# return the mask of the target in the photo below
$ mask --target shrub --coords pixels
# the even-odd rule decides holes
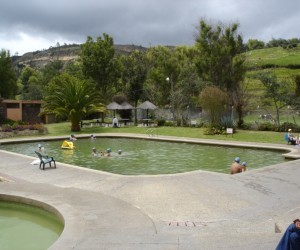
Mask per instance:
[[[286,132],[289,130],[287,129],[291,129],[295,132],[300,132],[300,126],[296,124],[287,122],[283,122],[285,123],[282,123],[278,129],[279,132]]]
[[[259,123],[258,126],[257,130],[258,129],[260,131],[276,131],[276,125],[268,122],[262,122],[264,123]]]
[[[13,120],[9,119],[5,119],[2,124],[12,125],[11,126],[16,122]]]
[[[164,126],[173,126],[173,124],[174,126],[173,121],[165,121]]]
[[[18,125],[16,126],[15,126],[14,130],[21,131],[25,130],[27,128],[22,125]]]
[[[222,134],[226,134],[226,128],[219,125],[212,125],[204,129],[203,133],[205,134],[203,135],[214,135],[218,134],[218,135]]]
[[[7,124],[2,126],[2,131],[5,132],[12,132],[13,130],[12,126]]]
[[[39,131],[40,132],[45,132],[45,128],[43,124],[35,124],[34,127],[34,129]]]
[[[31,124],[32,125],[29,125],[28,124],[27,129],[31,130],[35,130],[35,126]]]
[[[232,128],[236,127],[235,124],[235,123],[231,117],[229,116],[223,116],[222,118],[221,116],[220,125],[222,127],[228,128]]]
[[[164,126],[166,121],[163,119],[159,119],[157,122],[158,126]]]
[[[244,123],[241,125],[241,129],[248,130],[252,130],[254,126],[254,124],[248,123]]]

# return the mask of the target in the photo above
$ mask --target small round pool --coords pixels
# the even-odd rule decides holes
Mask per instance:
[[[57,216],[45,210],[38,207],[17,202],[11,201],[0,200],[0,248],[9,250],[10,249],[48,249],[59,237],[63,230],[63,224]]]
[[[36,157],[34,151],[37,150],[38,143],[41,143],[45,149],[45,154],[54,157],[56,161],[93,169],[119,174],[128,175],[144,175],[169,174],[187,172],[201,169],[204,170],[225,173],[229,173],[229,168],[234,158],[238,155],[242,160],[247,162],[249,170],[255,169],[284,162],[286,161],[281,151],[224,146],[213,146],[209,145],[159,141],[140,139],[116,138],[104,138],[100,137],[96,139],[79,139],[74,142],[75,148],[72,150],[61,149],[63,140],[57,141],[34,142],[26,143],[1,145],[0,149],[11,151]],[[112,149],[111,156],[92,156],[92,149],[94,146],[98,152],[104,151],[108,148]],[[123,150],[121,156],[117,153],[119,149]]]

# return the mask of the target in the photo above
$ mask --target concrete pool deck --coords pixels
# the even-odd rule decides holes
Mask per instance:
[[[56,208],[65,218],[65,227],[63,233],[50,249],[239,249],[275,249],[286,227],[296,218],[300,218],[300,159],[234,175],[230,175],[203,171],[196,171],[180,174],[149,176],[124,176],[86,169],[57,162],[57,169],[40,170],[36,165],[30,164],[34,158],[0,150],[0,176],[6,180],[0,182],[0,194],[20,196],[44,202]],[[159,136],[151,139],[219,144],[231,146],[240,146],[272,148],[290,151],[288,158],[300,158],[300,148],[293,146],[235,142]],[[140,138],[150,138],[144,135],[110,134],[97,134],[97,136],[118,136]],[[18,141],[39,140],[46,141],[47,137],[17,139]],[[0,145],[12,141],[12,139],[0,140]],[[48,139],[61,139],[66,137],[52,137]]]

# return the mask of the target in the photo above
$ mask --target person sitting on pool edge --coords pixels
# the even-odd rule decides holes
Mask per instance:
[[[242,167],[241,165],[242,172],[245,172],[247,169],[247,163],[246,162],[242,162]]]
[[[292,133],[292,129],[288,129],[288,131],[285,135],[285,140],[286,140],[288,144],[295,145],[296,145],[296,139]]]
[[[241,173],[242,171],[242,167],[240,163],[240,159],[241,158],[237,157],[233,160],[235,161],[231,164],[230,170],[230,174],[232,174]]]
[[[296,249],[300,249],[300,221],[299,219],[295,219],[292,224],[289,225],[281,239],[276,248],[276,250],[285,250],[289,249],[291,250]]]

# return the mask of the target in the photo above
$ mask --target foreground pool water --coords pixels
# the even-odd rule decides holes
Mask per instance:
[[[58,238],[62,232],[63,228],[63,225],[56,216],[42,209],[36,207],[14,202],[0,201],[0,249],[12,250],[21,249],[48,249]]]
[[[241,161],[246,161],[250,170],[280,163],[286,161],[282,155],[283,152],[268,150],[232,147],[226,146],[215,146],[196,144],[155,141],[138,139],[116,138],[100,138],[93,139],[80,139],[74,142],[75,148],[72,150],[61,149],[62,141],[64,140],[2,145],[0,148],[6,150],[36,157],[34,151],[38,149],[38,144],[41,143],[45,149],[45,154],[49,156],[53,156],[57,161],[79,166],[118,174],[129,175],[144,175],[167,174],[187,172],[199,169],[223,173],[229,173],[229,168],[233,160],[237,156],[241,157]],[[94,146],[98,152],[111,148],[112,152],[110,157],[104,156],[92,156],[92,149]],[[120,149],[122,150],[121,156],[116,152]]]

